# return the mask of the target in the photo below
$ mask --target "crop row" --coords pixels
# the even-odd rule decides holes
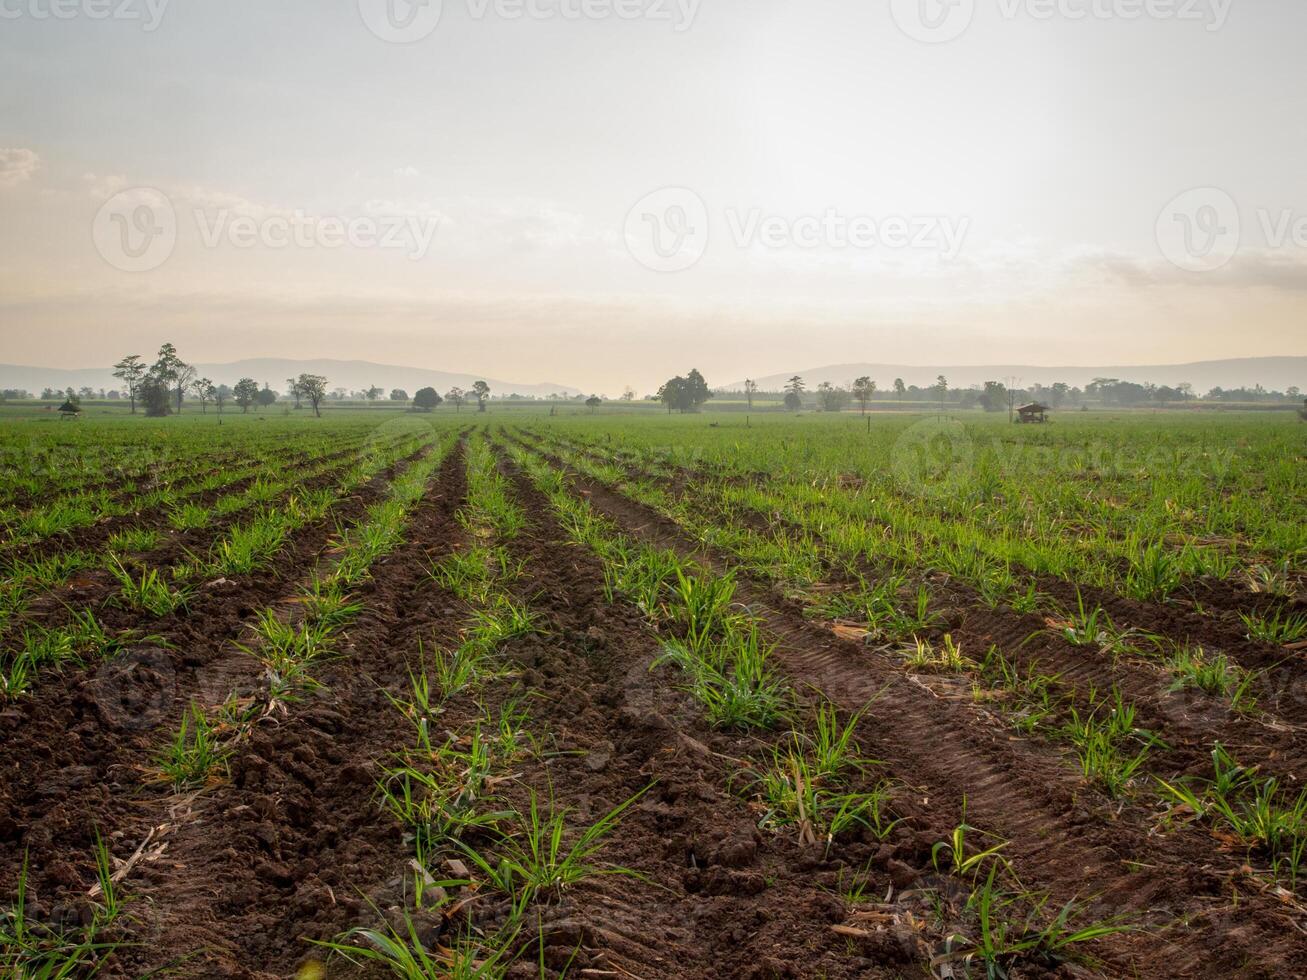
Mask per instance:
[[[1089,432],[1076,437],[988,434],[997,444],[993,451],[956,460],[894,426],[858,436],[843,429],[806,431],[798,438],[755,430],[734,430],[728,435],[697,430],[623,432],[621,454],[636,465],[732,488],[744,501],[756,490],[779,490],[800,503],[818,502],[841,513],[841,520],[864,522],[876,529],[902,530],[898,547],[974,553],[972,572],[995,579],[996,589],[1013,569],[1114,589],[1138,599],[1162,598],[1200,577],[1240,578],[1258,590],[1286,589],[1293,584],[1292,563],[1307,547],[1303,529],[1301,469],[1265,436],[1247,448],[1162,441],[1157,435]],[[1150,458],[1148,468],[1086,465],[1071,472],[1036,467],[1048,455],[1079,453],[1090,440],[1113,440],[1103,452]],[[615,454],[599,433],[576,431],[565,437]],[[937,437],[944,441],[964,437],[950,429]]]
[[[337,421],[329,428],[313,429],[289,420],[273,420],[269,424],[193,425],[174,426],[89,424],[73,426],[6,427],[0,434],[0,458],[7,463],[0,471],[0,507],[22,506],[23,502],[46,502],[61,495],[103,489],[136,493],[139,483],[168,482],[198,466],[225,466],[264,456],[289,443],[307,459],[333,451],[335,447],[367,438],[376,423],[362,418]]]
[[[287,475],[278,480],[261,480],[241,494],[231,497],[241,505],[229,509],[232,514],[254,505],[260,508],[250,520],[231,526],[202,556],[191,553],[168,569],[128,565],[118,554],[80,556],[85,565],[72,564],[72,556],[62,556],[55,570],[62,573],[77,567],[107,567],[117,585],[94,608],[68,609],[65,624],[45,625],[25,619],[21,612],[46,579],[47,564],[19,568],[6,584],[6,603],[4,660],[0,663],[0,687],[8,698],[24,692],[34,681],[39,670],[100,660],[143,636],[139,628],[116,633],[102,622],[104,610],[116,608],[155,620],[187,610],[201,581],[246,574],[266,566],[298,530],[326,518],[333,506],[396,461],[415,452],[423,443],[422,437],[407,436],[362,456]],[[301,490],[300,485],[330,474],[336,474],[335,486]]]
[[[971,587],[977,600],[992,608],[1007,607],[1021,614],[1037,612],[1064,624],[1073,641],[1087,635],[1116,656],[1128,649],[1125,639],[1135,639],[1129,649],[1146,652],[1188,674],[1196,654],[1185,642],[1169,643],[1154,635],[1113,622],[1107,613],[1078,597],[1070,608],[1040,590],[1040,582],[1009,561],[999,561],[968,545],[938,540],[905,518],[895,525],[852,511],[849,498],[810,487],[739,486],[708,481],[677,493],[678,482],[656,472],[604,463],[602,450],[550,441],[552,448],[608,485],[623,486],[645,502],[693,523],[704,539],[733,550],[755,572],[804,590],[834,575],[854,582],[872,576],[891,583],[920,582],[922,590],[932,575]],[[1248,640],[1279,645],[1293,643],[1307,637],[1307,616],[1271,607],[1228,615],[1246,634]],[[837,617],[851,608],[867,614],[874,629],[880,617],[875,613],[884,584],[853,598],[828,603],[828,613]],[[1173,570],[1157,552],[1157,564],[1149,565],[1151,581],[1174,584]],[[1077,581],[1075,591],[1090,588]],[[768,533],[754,531],[760,524]],[[601,459],[597,465],[585,457]]]
[[[314,675],[321,664],[334,656],[338,639],[363,608],[349,593],[369,576],[372,565],[403,540],[406,518],[427,491],[432,475],[441,463],[444,453],[439,449],[418,459],[391,483],[385,496],[349,527],[341,529],[329,565],[313,572],[295,600],[296,615],[290,617],[273,605],[256,612],[248,641],[237,646],[238,655],[255,659],[263,677],[258,691],[252,695],[235,692],[220,704],[208,707],[193,700],[152,762],[158,773],[177,791],[200,791],[216,782],[257,724],[284,713],[321,685]],[[94,912],[75,924],[25,921],[21,894],[26,868],[20,880],[18,902],[0,911],[0,962],[24,976],[72,976],[96,969],[130,937],[137,924],[130,914],[122,921]],[[131,862],[114,861],[105,849],[102,861],[106,867],[117,867],[119,874],[102,875],[99,895],[110,895],[118,908],[124,898],[115,883],[130,870]],[[153,839],[148,836],[136,855]],[[453,440],[445,438],[443,449]]]
[[[875,761],[863,756],[857,739],[862,713],[842,717],[823,699],[812,700],[785,685],[771,661],[773,645],[767,625],[737,599],[734,574],[717,574],[711,567],[632,539],[591,507],[562,473],[520,446],[509,451],[546,496],[567,534],[599,556],[607,571],[610,600],[633,602],[665,638],[665,655],[656,663],[675,667],[684,686],[716,727],[754,732],[759,746],[731,782],[759,808],[762,828],[791,837],[798,847],[819,846],[830,854],[858,836],[881,841],[895,830],[894,797],[902,792]],[[950,954],[944,962],[977,962],[994,975],[1026,959],[1075,957],[1078,946],[1129,927],[1124,920],[1097,920],[1076,902],[1052,911],[1047,896],[1022,887],[1002,853],[1005,845],[964,822],[932,850],[936,871],[956,878],[959,887],[934,894],[937,940],[947,942]],[[852,911],[875,902],[855,874],[842,892]]]
[[[915,593],[904,589],[901,577],[873,583],[859,577],[854,588],[825,587],[800,597],[819,615],[835,611],[859,621],[864,635],[879,643],[909,671],[969,677],[973,698],[1003,710],[1018,733],[1035,735],[1064,749],[1086,779],[1110,797],[1133,795],[1188,805],[1175,794],[1173,783],[1149,775],[1150,755],[1168,746],[1138,722],[1138,709],[1114,687],[1105,694],[1093,689],[1081,690],[1060,675],[1050,675],[1037,665],[1023,667],[992,644],[968,657],[941,623],[923,585]],[[1231,815],[1252,811],[1263,816],[1235,824],[1251,860],[1293,888],[1298,887],[1307,839],[1307,792],[1294,794],[1282,779],[1255,768],[1238,768],[1249,775],[1240,786],[1243,794],[1227,808],[1211,807],[1206,811],[1232,823]],[[731,557],[754,575],[793,582],[782,570],[794,568],[784,557],[789,538],[783,523],[766,535],[730,520],[730,512],[703,512],[683,501],[672,503],[663,492],[573,454],[565,454],[570,465],[601,483],[606,482],[684,526],[695,537]],[[1194,684],[1225,695],[1236,709],[1251,710],[1253,676],[1222,660],[1209,658],[1200,650],[1181,646],[1165,662],[1180,687]],[[1123,647],[1130,638],[1110,634],[1110,622],[1081,608],[1059,632],[1069,644],[1097,648]],[[1219,785],[1224,748],[1218,742],[1211,746],[1216,765],[1214,777],[1195,772],[1190,783]],[[801,541],[814,565],[821,562],[821,546],[801,531]],[[1272,764],[1277,752],[1266,747],[1260,755]]]
[[[318,454],[307,455],[301,447],[269,447],[259,456],[245,456],[223,464],[203,456],[170,470],[143,488],[129,482],[94,491],[56,497],[26,511],[8,514],[5,550],[11,551],[66,536],[72,532],[111,519],[147,512],[166,512],[171,525],[181,530],[196,526],[196,512],[204,510],[186,502],[188,498],[221,489],[264,472],[290,470],[355,451],[363,444],[361,439],[335,440]]]

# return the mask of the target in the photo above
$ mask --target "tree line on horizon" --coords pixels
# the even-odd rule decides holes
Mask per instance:
[[[125,356],[114,365],[113,375],[123,383],[122,393],[100,391],[101,397],[116,395],[127,400],[134,415],[140,407],[148,418],[182,413],[188,397],[200,403],[202,413],[206,414],[210,403],[220,415],[230,401],[244,412],[275,404],[282,396],[265,381],[262,386],[253,378],[242,378],[230,385],[199,376],[196,368],[182,359],[173,343],[164,343],[153,362],[148,363],[138,354]],[[411,403],[415,410],[430,411],[447,401],[460,411],[471,400],[483,411],[491,390],[486,381],[478,381],[467,391],[455,385],[444,397],[430,387],[419,389],[411,400],[404,389],[391,389],[389,400]],[[329,379],[319,374],[303,373],[286,380],[285,396],[294,400],[294,410],[310,407],[319,418],[323,401],[345,399],[345,388],[328,389]],[[48,388],[42,394],[43,399],[66,396],[69,403],[77,404],[84,397],[95,398],[95,390],[85,386],[77,392],[71,388],[58,392]],[[354,394],[371,402],[380,398],[385,391],[375,385]],[[4,392],[5,397],[30,397],[26,391]]]
[[[1051,408],[1086,407],[1088,402],[1123,408],[1191,402],[1266,403],[1294,402],[1302,398],[1302,389],[1290,385],[1283,393],[1258,384],[1251,388],[1214,388],[1198,396],[1189,383],[1170,386],[1131,382],[1113,378],[1096,378],[1082,388],[1062,382],[1024,387],[993,380],[965,388],[951,387],[942,373],[931,386],[906,385],[902,378],[895,378],[891,389],[880,390],[876,381],[864,375],[843,386],[826,380],[810,391],[801,375],[793,375],[779,391],[762,391],[757,381],[745,380],[741,393],[712,389],[697,368],[670,379],[643,400],[660,403],[670,412],[696,412],[718,394],[742,393],[751,411],[757,401],[780,402],[786,410],[798,411],[809,405],[827,412],[841,412],[857,402],[864,415],[879,393],[882,403],[892,392],[896,402],[929,403],[990,412],[1011,411],[1017,403],[1039,402]],[[246,412],[275,404],[284,396],[293,400],[296,411],[308,405],[320,418],[322,402],[354,399],[375,402],[387,393],[376,385],[351,393],[341,386],[329,390],[326,376],[306,373],[287,379],[284,394],[247,377],[229,386],[198,375],[196,368],[181,359],[174,344],[165,343],[151,364],[138,355],[128,355],[114,365],[113,375],[123,382],[123,391],[99,389],[99,398],[128,400],[134,415],[139,405],[149,417],[182,412],[188,396],[199,402],[204,414],[211,402],[221,414],[229,402]],[[418,389],[411,398],[403,388],[391,388],[387,400],[411,405],[414,410],[429,412],[448,402],[458,412],[471,401],[484,413],[492,391],[486,381],[477,381],[468,391],[454,385],[444,396],[430,386]],[[42,400],[64,398],[72,404],[98,396],[92,387],[42,390]],[[582,402],[593,411],[605,403],[600,396],[550,394],[546,399]],[[33,396],[23,389],[0,390],[0,401],[29,399]],[[635,391],[627,386],[620,400],[628,403],[636,401]],[[499,397],[515,400],[534,397],[514,394]]]
[[[1303,397],[1301,388],[1290,386],[1283,392],[1265,389],[1260,383],[1252,388],[1226,389],[1214,386],[1206,395],[1196,395],[1191,384],[1183,383],[1173,387],[1108,378],[1096,378],[1082,388],[1059,381],[1050,385],[1033,384],[1027,387],[1010,386],[1002,381],[987,381],[980,385],[962,388],[950,386],[942,373],[931,386],[906,385],[902,378],[895,378],[891,389],[882,391],[870,376],[862,376],[844,386],[827,381],[810,390],[801,375],[792,376],[780,390],[762,391],[756,381],[745,380],[742,392],[751,410],[756,400],[781,401],[786,409],[797,411],[809,404],[828,412],[843,411],[856,402],[865,413],[878,394],[888,397],[892,393],[896,402],[932,402],[964,408],[978,408],[988,412],[1010,411],[1018,403],[1039,402],[1053,408],[1087,405],[1088,400],[1123,408],[1189,402],[1293,402]]]

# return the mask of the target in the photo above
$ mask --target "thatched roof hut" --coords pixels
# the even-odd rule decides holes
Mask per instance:
[[[1047,414],[1051,408],[1041,403],[1033,402],[1016,408],[1018,423],[1047,423]]]

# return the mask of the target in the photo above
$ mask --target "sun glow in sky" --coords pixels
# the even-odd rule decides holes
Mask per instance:
[[[171,2],[162,0],[0,0],[0,362],[94,367],[172,340],[189,359],[210,362],[262,356],[360,358],[618,393],[627,383],[642,391],[694,364],[718,382],[842,361],[1136,363],[1306,353],[1307,267],[1306,7],[1251,0],[805,0],[427,0]]]

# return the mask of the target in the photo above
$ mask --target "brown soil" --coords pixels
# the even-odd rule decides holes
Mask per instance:
[[[569,812],[569,823],[588,822],[642,792],[603,852],[602,859],[639,875],[594,877],[537,908],[541,939],[510,972],[512,977],[559,976],[662,978],[919,977],[942,935],[928,923],[923,891],[958,887],[933,873],[931,848],[963,819],[1012,842],[1006,851],[1023,883],[1061,903],[1079,896],[1100,917],[1128,913],[1149,930],[1098,943],[1103,976],[1280,977],[1307,975],[1307,945],[1299,915],[1199,827],[1161,828],[1146,804],[1116,805],[1085,785],[1055,746],[1018,737],[964,694],[908,675],[891,655],[838,637],[761,583],[741,578],[740,597],[779,645],[775,655],[805,704],[820,695],[862,717],[858,737],[896,785],[895,810],[904,820],[883,843],[856,833],[828,852],[758,828],[761,812],[742,786],[781,736],[750,737],[711,730],[668,668],[650,669],[664,642],[632,606],[605,601],[603,567],[591,553],[570,543],[542,497],[503,455],[499,463],[531,523],[508,547],[525,571],[513,590],[540,615],[541,632],[510,642],[502,652],[511,671],[478,695],[491,712],[519,700],[546,752],[516,768],[501,793],[519,811],[536,795]],[[102,977],[138,977],[165,966],[181,977],[280,978],[325,955],[309,943],[393,916],[405,900],[410,846],[373,798],[380,767],[412,734],[385,694],[403,695],[420,646],[454,643],[470,611],[426,575],[427,564],[468,544],[456,512],[467,494],[463,452],[453,451],[412,513],[404,544],[378,563],[358,596],[364,606],[315,695],[258,724],[232,761],[229,780],[180,798],[151,780],[145,768],[192,697],[210,705],[259,683],[257,663],[234,651],[255,611],[289,598],[303,572],[325,558],[326,527],[303,533],[271,573],[213,590],[188,615],[153,625],[175,644],[171,650],[135,651],[92,671],[52,677],[0,715],[0,895],[11,895],[24,851],[30,856],[32,914],[55,921],[84,914],[94,828],[102,829],[120,859],[148,839],[152,846],[124,883],[132,917]],[[574,473],[573,488],[632,536],[727,570],[729,557],[702,551],[671,520]],[[959,598],[947,625],[965,644],[1010,646],[1030,621]],[[1022,661],[1050,660],[1079,686],[1117,675],[1051,637],[1019,648]],[[1296,733],[1266,731],[1222,717],[1219,730],[1262,751],[1303,759]],[[886,920],[873,928],[854,916],[838,892],[853,871],[863,871]],[[1207,717],[1171,717],[1160,696],[1145,702],[1149,720],[1198,744]],[[1022,964],[1017,977],[1073,977],[1088,971],[1051,964]],[[505,910],[487,897],[466,911],[471,922],[492,928]],[[481,708],[462,695],[447,708],[451,731],[473,720]],[[1177,747],[1165,762],[1182,769],[1199,761]],[[355,515],[382,489],[374,486],[346,506]]]
[[[192,698],[207,704],[220,703],[229,692],[220,673],[212,669],[244,634],[248,623],[261,608],[293,598],[299,578],[315,565],[334,534],[334,522],[327,520],[301,530],[268,569],[245,578],[208,583],[186,610],[144,623],[139,615],[111,607],[96,610],[109,628],[139,628],[164,640],[166,645],[133,648],[99,665],[42,676],[32,693],[0,710],[0,745],[0,892],[10,893],[24,853],[29,856],[36,895],[49,880],[57,884],[65,862],[74,854],[86,855],[97,825],[107,834],[119,827],[143,797],[157,796],[146,769]],[[385,479],[378,479],[343,504],[335,513],[342,521],[358,518],[370,503],[385,493]],[[74,606],[87,603],[74,592],[67,601]]]
[[[1301,935],[1295,910],[1270,896],[1266,884],[1246,878],[1241,854],[1228,851],[1197,827],[1157,833],[1155,813],[1139,805],[1121,806],[1098,796],[1055,749],[1036,740],[1022,740],[974,706],[966,693],[944,698],[890,660],[858,643],[842,640],[745,577],[741,594],[754,614],[762,619],[779,643],[777,655],[796,683],[814,685],[838,705],[854,710],[870,705],[862,727],[868,744],[900,782],[919,791],[920,811],[913,816],[931,829],[925,836],[941,840],[961,818],[964,800],[968,822],[1011,842],[1007,852],[1024,884],[1049,892],[1056,902],[1088,897],[1102,914],[1130,913],[1149,925],[1150,937],[1114,937],[1101,943],[1114,975],[1173,976],[1284,976],[1307,970],[1307,943],[1282,941],[1287,932]],[[573,471],[574,485],[593,505],[637,538],[693,556],[723,572],[734,565],[728,556],[706,553],[671,520]]]

